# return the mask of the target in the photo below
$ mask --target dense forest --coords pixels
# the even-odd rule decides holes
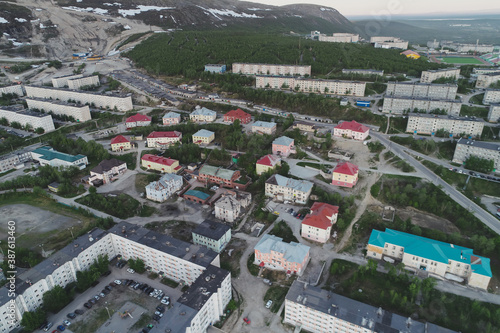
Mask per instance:
[[[345,68],[354,68],[383,70],[387,73],[404,73],[414,76],[419,76],[422,70],[433,69],[447,66],[434,63],[430,63],[425,59],[411,60],[400,54],[400,50],[375,49],[372,45],[362,44],[330,43],[306,40],[301,37],[297,37],[240,32],[217,31],[187,32],[182,31],[171,34],[155,35],[144,41],[125,55],[135,61],[137,66],[142,67],[152,74],[177,75],[183,75],[191,77],[204,70],[204,65],[210,63],[216,63],[226,64],[229,68],[233,62],[270,63],[285,64],[298,64],[311,65],[313,75],[325,77],[328,73]]]

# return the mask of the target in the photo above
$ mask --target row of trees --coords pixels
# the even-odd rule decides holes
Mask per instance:
[[[24,127],[20,122],[16,121],[9,122],[7,118],[3,117],[1,118],[0,119],[0,125],[5,126],[9,126],[15,129],[21,129],[27,131],[33,131],[38,134],[42,134],[46,131],[41,127],[34,129],[33,130],[33,126],[29,123],[25,123]]]
[[[489,173],[493,171],[494,167],[494,161],[490,159],[482,158],[477,156],[471,155],[470,157],[466,159],[465,163],[465,167],[468,169],[476,171],[483,173]]]

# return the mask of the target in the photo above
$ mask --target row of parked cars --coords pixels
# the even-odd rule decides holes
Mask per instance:
[[[86,307],[88,309],[92,308],[92,306],[96,304],[100,299],[105,297],[110,293],[113,288],[114,287],[110,284],[111,285],[106,286],[100,293],[96,295],[85,303],[84,302],[84,307]]]
[[[292,216],[297,218],[298,219],[302,219],[300,220],[304,219],[305,215],[306,214],[299,214],[299,213],[294,211],[293,208],[290,208],[288,211]]]
[[[475,171],[469,171],[468,174],[473,177],[484,179],[492,180],[495,181],[500,182],[500,178],[492,177],[494,176],[486,176],[482,174],[474,172]],[[458,172],[460,174],[466,174],[466,171],[464,171],[460,169],[454,168],[450,168],[450,170],[454,172]]]

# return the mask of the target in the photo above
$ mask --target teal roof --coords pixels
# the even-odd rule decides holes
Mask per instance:
[[[272,144],[274,145],[278,145],[289,146],[293,144],[294,143],[294,139],[288,138],[290,137],[282,136],[280,137],[275,139]]]
[[[194,196],[202,200],[205,200],[209,198],[210,196],[209,194],[196,190],[190,190],[183,194],[186,195]]]
[[[216,112],[205,107],[204,107],[200,109],[196,109],[190,114],[194,115],[211,116],[216,116]]]
[[[466,263],[470,265],[473,273],[492,277],[490,263],[490,259],[473,254],[473,250],[471,249],[418,236],[394,230],[387,228],[385,232],[376,230],[372,231],[368,244],[379,247],[384,248],[386,242],[403,247],[405,253],[412,255],[447,264],[449,260]]]
[[[43,155],[39,158],[49,161],[56,159],[62,160],[68,162],[75,162],[86,157],[87,156],[79,154],[77,155],[72,155],[64,153],[59,152],[50,147],[45,146],[47,147],[41,147],[34,150],[33,153]]]
[[[169,112],[162,117],[166,119],[169,118],[180,118],[180,114],[175,112],[171,112],[173,111]]]
[[[198,137],[203,137],[210,138],[214,133],[214,132],[204,129],[200,129],[200,130],[196,132],[196,133],[192,135]]]
[[[252,126],[258,127],[273,128],[276,126],[276,123],[274,122],[256,121]]]
[[[284,259],[289,262],[302,263],[309,252],[310,247],[299,243],[293,242],[289,243],[283,242],[283,239],[279,237],[273,235],[265,234],[257,244],[254,248],[262,253],[270,253],[273,251],[284,254]]]

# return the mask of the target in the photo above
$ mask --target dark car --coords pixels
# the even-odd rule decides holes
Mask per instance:
[[[74,311],[76,314],[80,315],[84,314],[85,311],[81,309],[78,309]]]
[[[114,282],[112,282],[108,285],[111,287],[115,287],[118,285]]]
[[[165,311],[165,308],[164,307],[159,305],[159,306],[156,307],[156,310],[162,313],[166,312]]]
[[[92,304],[90,303],[85,303],[84,306],[85,307],[89,309],[92,308]]]
[[[108,290],[109,291],[113,290],[112,289],[112,287],[108,285],[108,287],[107,285],[104,289]]]
[[[76,313],[69,313],[68,315],[67,313],[67,318],[72,319],[76,318]]]
[[[96,304],[97,300],[93,298],[89,300],[88,303],[92,304],[92,305]]]
[[[153,315],[152,319],[156,321],[159,321],[160,320],[160,316],[156,315]]]
[[[101,275],[105,276],[109,276],[111,273],[111,271],[109,270],[107,271]]]
[[[57,325],[57,329],[61,331],[63,331],[67,328],[66,327],[62,325],[59,325],[58,327]]]
[[[106,295],[110,293],[110,290],[106,289],[104,289],[100,292]]]

